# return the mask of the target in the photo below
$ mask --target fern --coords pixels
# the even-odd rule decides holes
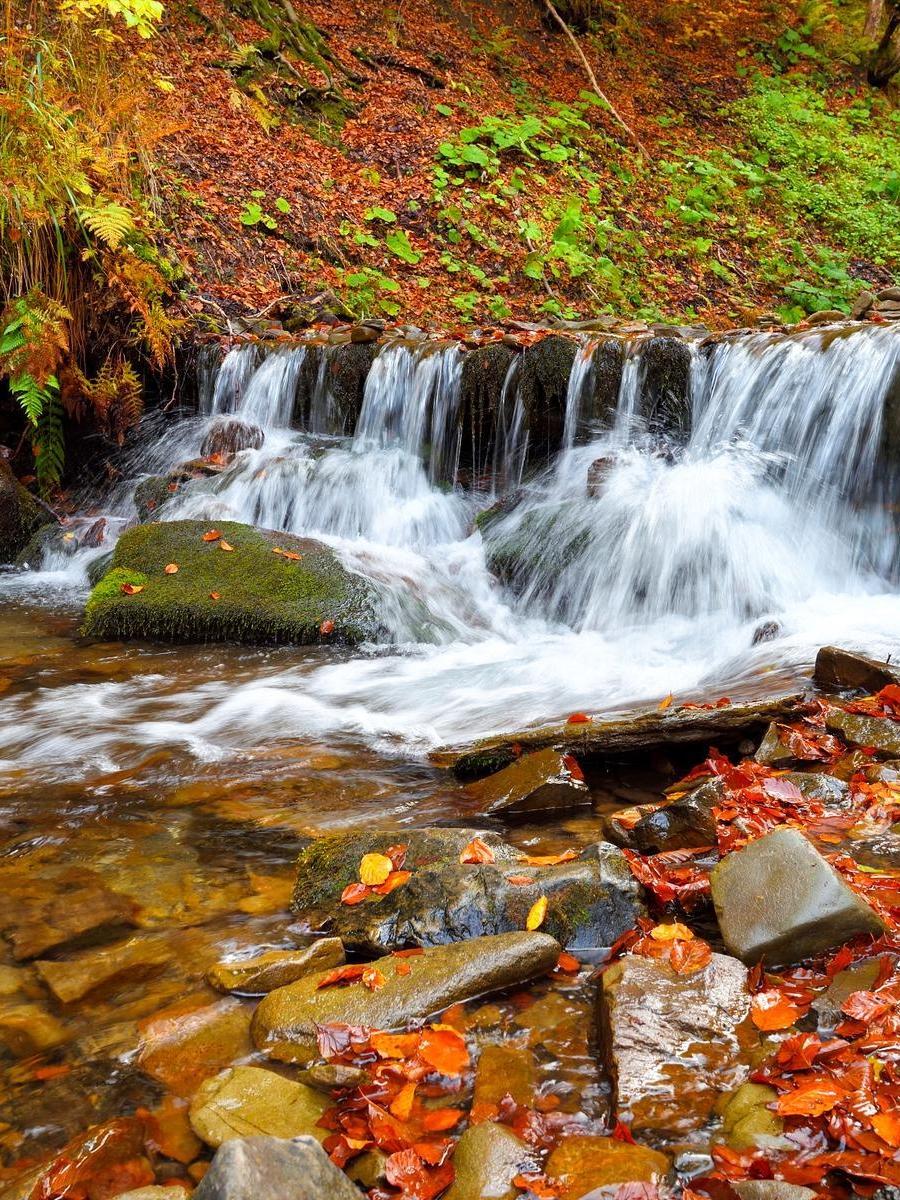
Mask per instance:
[[[58,382],[54,379],[44,390],[45,394],[45,403],[39,418],[32,442],[38,485],[42,493],[46,493],[61,480],[64,466],[65,452],[64,445],[63,410],[60,398]]]
[[[56,384],[56,379],[52,375],[44,386],[40,385],[36,379],[31,374],[26,372],[10,379],[10,389],[13,395],[20,405],[28,421],[33,427],[37,427],[47,401],[49,397],[49,389],[51,381]]]
[[[111,249],[115,250],[121,245],[126,236],[134,230],[134,221],[132,213],[124,206],[114,201],[92,207],[82,207],[79,212],[81,220],[86,229]]]

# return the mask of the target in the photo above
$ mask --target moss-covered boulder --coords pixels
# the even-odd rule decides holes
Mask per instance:
[[[133,494],[133,502],[136,508],[139,521],[144,522],[157,520],[164,505],[171,500],[179,479],[178,472],[163,476],[148,476],[138,483]]]
[[[508,371],[520,355],[516,350],[500,342],[495,342],[475,349],[465,355],[462,368],[460,405],[461,435],[460,465],[464,477],[477,481],[489,471],[496,451],[497,415]]]
[[[529,434],[528,459],[530,464],[545,465],[560,448],[564,428],[569,379],[579,348],[579,342],[573,337],[560,334],[553,334],[536,342],[525,350],[523,356],[520,386]]]
[[[142,639],[183,642],[229,641],[256,644],[358,643],[377,634],[376,599],[372,586],[343,567],[333,551],[319,542],[224,521],[214,526],[220,537],[206,542],[204,535],[214,530],[199,520],[140,525],[126,532],[117,544],[109,570],[95,586],[88,601],[81,635],[102,640]],[[168,574],[165,568],[173,563],[179,570]]]
[[[317,374],[315,387],[324,385],[328,387],[334,405],[335,432],[352,433],[355,429],[364,399],[366,381],[373,362],[380,349],[379,343],[351,343],[341,346],[325,348],[324,379],[320,382]],[[311,368],[317,357],[307,355]]]
[[[475,520],[482,537],[488,570],[519,595],[527,591],[533,600],[552,591],[558,580],[559,572],[573,561],[588,545],[592,535],[591,514],[571,502],[547,502],[536,507],[517,506],[517,499],[523,494],[518,492],[499,501]]]
[[[645,412],[652,426],[665,433],[685,436],[690,432],[691,413],[690,409],[691,353],[689,346],[681,339],[669,336],[657,336],[646,340],[641,351],[642,381],[642,401]]]
[[[8,464],[0,459],[0,564],[14,562],[27,545],[34,534],[43,526],[56,523],[52,512],[20,485]]]
[[[577,948],[608,946],[645,913],[641,889],[634,879],[620,850],[606,843],[596,843],[571,860],[553,865],[534,866],[496,834],[478,830],[431,828],[402,834],[375,830],[316,839],[300,854],[292,909],[311,926],[327,927],[351,949],[375,954],[411,946],[427,946],[523,929],[532,906],[543,895],[549,903],[541,928],[562,943]],[[363,855],[383,852],[398,841],[407,845],[403,869],[410,872],[409,880],[387,895],[370,894],[360,904],[348,905],[339,901],[344,888],[358,879]],[[461,853],[477,835],[488,848],[494,862],[460,862]]]

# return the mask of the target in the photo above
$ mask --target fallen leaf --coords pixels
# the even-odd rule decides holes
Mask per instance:
[[[120,590],[123,594],[130,595],[138,594],[144,590],[144,585],[137,585],[129,583],[123,583]]]
[[[526,875],[514,875],[512,876],[507,876],[506,879],[508,883],[514,886],[523,886],[535,883],[534,878]]]
[[[341,895],[341,903],[348,905],[354,905],[359,903],[369,895],[370,890],[367,885],[360,882],[354,882],[345,887]]]
[[[671,967],[676,973],[685,975],[694,973],[705,968],[711,962],[712,950],[708,943],[701,939],[678,940],[671,943],[671,949],[668,960]]]
[[[829,1111],[850,1093],[834,1080],[824,1077],[816,1076],[803,1082],[794,1090],[779,1097],[776,1103],[776,1110],[780,1116],[816,1116]]]
[[[591,722],[592,718],[586,714],[581,712],[576,712],[569,715],[566,720],[566,724],[582,724]]]
[[[580,970],[581,964],[577,958],[568,952],[564,951],[560,953],[557,963],[557,969],[566,973],[576,973]]]
[[[407,1082],[401,1089],[389,1106],[389,1110],[393,1116],[402,1121],[408,1121],[412,1111],[417,1085],[413,1082]]]
[[[426,1028],[422,1031],[417,1051],[418,1057],[444,1076],[458,1076],[469,1066],[469,1055],[464,1038],[458,1031],[447,1025],[435,1025]]]
[[[331,970],[320,979],[316,986],[317,990],[340,984],[348,984],[362,979],[367,969],[366,964],[349,964]]]
[[[900,1113],[895,1111],[879,1113],[872,1117],[871,1122],[872,1127],[881,1139],[894,1148],[900,1148]]]
[[[461,852],[459,860],[461,864],[491,864],[495,862],[495,856],[493,851],[480,837],[475,837]]]
[[[526,921],[526,930],[533,931],[538,929],[543,924],[547,911],[548,902],[546,896],[541,896],[532,906],[528,914]]]
[[[333,633],[335,629],[335,625],[333,620],[327,619],[322,621],[319,627],[319,631],[322,636],[327,636]]]
[[[292,551],[282,551],[281,553],[284,558],[291,561],[300,561],[304,557],[300,554]]]
[[[751,1017],[756,1027],[764,1031],[775,1031],[789,1028],[804,1014],[804,1008],[793,1003],[777,989],[767,989],[754,995],[751,1002]]]
[[[375,886],[371,890],[379,895],[388,895],[397,888],[406,884],[411,877],[411,871],[392,871],[381,885]]]
[[[693,940],[694,934],[690,928],[679,922],[655,925],[649,932],[649,936],[658,941],[664,942],[678,939],[688,941]]]
[[[220,550],[230,552],[234,550],[234,547],[225,540],[220,540],[219,545]]]
[[[386,979],[383,973],[375,967],[368,967],[362,974],[361,979],[364,986],[370,990],[375,991],[386,985]]]
[[[371,1034],[370,1043],[374,1051],[382,1058],[403,1059],[413,1056],[417,1051],[421,1035],[417,1032],[412,1033],[394,1034],[376,1031]]]
[[[178,564],[174,563],[168,563],[164,569],[164,573],[170,575],[174,574],[178,572],[179,568]]]
[[[571,849],[557,855],[533,856],[524,856],[523,861],[530,866],[549,866],[558,865],[578,858],[578,851]]]
[[[366,853],[360,861],[359,875],[361,882],[369,886],[380,885],[384,883],[392,872],[393,866],[391,859],[380,853]]]
[[[429,1132],[443,1132],[456,1126],[465,1114],[464,1110],[451,1108],[439,1108],[427,1112],[422,1119],[422,1127]]]
[[[222,537],[220,531],[216,530],[209,530],[202,535],[202,540],[205,542],[213,542],[218,540]]]
[[[663,711],[667,710],[673,702],[674,698],[673,694],[669,693],[658,705],[658,710]]]
[[[209,598],[215,602],[221,598],[221,593],[217,592],[209,592]]]

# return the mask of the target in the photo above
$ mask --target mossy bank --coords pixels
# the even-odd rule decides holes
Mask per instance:
[[[368,582],[344,569],[333,550],[318,542],[226,521],[213,527],[197,520],[141,525],[126,532],[118,543],[108,569],[90,594],[81,631],[83,637],[107,640],[139,639],[182,642],[228,641],[255,644],[290,643],[296,644],[331,643],[355,644],[377,636],[376,595]],[[203,540],[209,533],[218,532],[219,538]]]

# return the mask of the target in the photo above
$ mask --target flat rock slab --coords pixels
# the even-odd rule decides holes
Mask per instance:
[[[172,950],[159,939],[139,937],[98,949],[84,952],[67,960],[37,960],[33,965],[44,982],[61,1003],[71,1003],[98,989],[144,979],[165,969],[172,957]]]
[[[90,594],[81,633],[86,637],[105,640],[151,639],[186,643],[227,641],[253,644],[343,642],[354,644],[377,634],[375,593],[369,584],[344,568],[333,550],[318,542],[228,521],[216,523],[188,520],[140,525],[127,531],[118,541],[109,569]],[[204,542],[204,534],[217,530],[221,537]],[[168,564],[178,565],[178,572],[165,573]],[[330,621],[331,631],[322,633],[321,624]]]
[[[831,646],[820,648],[816,658],[813,678],[815,683],[824,690],[848,689],[874,693],[893,683],[900,683],[900,666],[881,661],[861,654]]]
[[[570,1135],[564,1139],[548,1158],[545,1170],[547,1176],[562,1183],[561,1200],[577,1200],[598,1188],[633,1182],[648,1182],[665,1177],[671,1169],[670,1160],[663,1154],[648,1147],[628,1143],[609,1137],[586,1135]]]
[[[307,946],[295,950],[273,951],[251,958],[217,963],[207,973],[207,980],[217,991],[250,995],[264,994],[294,982],[306,975],[342,964],[345,960],[343,945],[339,938],[323,938]]]
[[[306,1137],[288,1140],[260,1136],[235,1139],[227,1142],[219,1148],[208,1171],[193,1195],[192,1200],[360,1200],[360,1192],[341,1170],[335,1167],[316,1140]]]
[[[228,997],[206,1005],[190,1001],[174,1005],[154,1015],[142,1023],[138,1063],[145,1072],[162,1083],[178,1096],[191,1098],[202,1082],[251,1052],[249,1033],[251,1014],[249,1008],[234,998]]]
[[[371,991],[359,982],[346,987],[317,988],[325,973],[313,975],[270,993],[260,1003],[253,1018],[252,1033],[256,1046],[275,1059],[305,1063],[317,1057],[316,1025],[343,1023],[391,1031],[400,1030],[438,1014],[450,1005],[537,978],[553,968],[558,958],[559,944],[544,933],[516,932],[426,949],[422,955],[404,959],[388,956],[373,963],[386,980],[383,986]]]
[[[522,731],[511,735],[486,739],[467,747],[449,747],[433,752],[432,760],[441,766],[450,767],[458,778],[464,780],[477,779],[508,766],[522,753],[553,747],[573,755],[577,760],[600,759],[668,745],[716,742],[724,737],[736,738],[761,731],[770,721],[788,720],[803,697],[791,695],[778,698],[708,710],[670,708],[663,712],[656,710],[610,721],[591,720],[583,723],[560,723]]]
[[[613,1079],[617,1117],[631,1126],[632,1131],[678,1136],[698,1127],[710,1116],[719,1093],[740,1085],[749,1070],[745,1052],[758,1040],[748,1019],[750,998],[747,988],[747,969],[735,959],[714,953],[711,962],[699,972],[680,976],[662,961],[629,955],[604,971],[599,1000],[603,1050]]]
[[[313,926],[326,927],[339,936],[347,947],[370,954],[412,946],[428,946],[524,929],[529,911],[540,895],[548,899],[548,909],[542,928],[563,944],[578,948],[610,945],[645,912],[642,890],[634,879],[620,850],[606,843],[597,843],[572,860],[555,866],[533,867],[522,862],[518,851],[495,834],[473,829],[430,829],[402,834],[407,850],[404,868],[412,873],[409,881],[386,896],[372,896],[357,905],[341,904],[341,891],[359,878],[359,864],[365,853],[383,852],[401,837],[396,833],[356,833],[318,839],[300,854],[292,910]],[[494,854],[495,863],[460,864],[461,851],[478,835]]]
[[[41,956],[51,950],[74,949],[108,940],[135,926],[137,906],[128,898],[109,889],[94,872],[73,867],[55,873],[51,876],[22,881],[22,886],[15,889],[16,904],[0,916],[3,931],[10,943],[14,958],[21,961]]]
[[[825,721],[829,731],[838,735],[846,742],[852,745],[871,748],[877,753],[893,757],[900,756],[900,722],[887,718],[871,717],[856,713],[851,713],[834,706],[827,711]]]
[[[747,1180],[745,1181],[731,1181],[731,1187],[737,1193],[741,1200],[812,1200],[816,1193],[812,1189],[778,1180]]]
[[[551,748],[520,756],[509,766],[483,780],[467,785],[467,793],[478,805],[483,814],[508,822],[527,820],[542,815],[563,814],[591,806],[591,795],[577,762],[570,756]]]
[[[311,1136],[322,1142],[329,1133],[316,1124],[332,1102],[320,1092],[266,1069],[250,1066],[238,1066],[224,1071],[203,1083],[190,1104],[190,1125],[200,1139],[209,1145],[217,1147],[234,1138],[261,1135],[283,1138]]]
[[[456,1178],[442,1200],[513,1200],[522,1194],[512,1181],[520,1172],[536,1168],[536,1159],[528,1145],[507,1128],[493,1122],[468,1127],[454,1149],[453,1160]]]
[[[725,857],[711,872],[712,897],[724,941],[730,951],[751,965],[764,958],[767,964],[795,963],[841,944],[857,933],[880,933],[885,928],[880,918],[844,881],[800,831],[784,825]]]

